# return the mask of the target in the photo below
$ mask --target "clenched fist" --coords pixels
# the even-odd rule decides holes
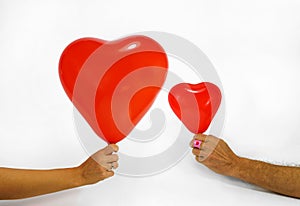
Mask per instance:
[[[119,158],[117,154],[113,153],[118,151],[118,146],[114,144],[112,144],[100,150],[87,159],[85,162],[78,167],[79,172],[82,178],[83,183],[81,184],[85,185],[88,184],[93,184],[97,182],[105,179],[114,175],[114,173],[111,169],[116,169],[118,166],[118,162],[117,162]]]
[[[211,135],[197,134],[199,135],[195,135],[193,139],[190,143],[190,145],[193,149],[192,151],[197,161],[203,164],[210,169],[217,173],[225,175],[230,176],[235,172],[236,166],[238,164],[239,158],[230,148],[223,140]],[[200,149],[196,148],[193,148],[194,140],[199,140],[202,142],[200,146]]]

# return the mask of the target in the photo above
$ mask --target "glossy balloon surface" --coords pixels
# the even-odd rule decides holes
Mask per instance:
[[[81,114],[86,120],[97,135],[109,143],[117,143],[127,136],[146,113],[154,101],[166,78],[168,67],[167,55],[161,46],[155,41],[149,37],[137,35],[128,37],[113,41],[109,41],[93,38],[85,38],[79,39],[73,42],[66,47],[61,56],[59,64],[59,73],[61,82],[67,95]]]
[[[176,85],[170,90],[168,98],[170,106],[176,115],[191,132],[196,134],[205,132],[209,126],[220,105],[222,96],[220,91],[218,87],[212,83],[206,82],[201,82],[203,83],[195,84],[182,83]]]

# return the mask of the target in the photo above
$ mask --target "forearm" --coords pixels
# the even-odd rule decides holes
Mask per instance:
[[[80,176],[77,168],[64,169],[44,170],[28,170],[18,169],[0,168],[0,199],[14,199],[25,198],[54,192],[75,187],[79,186],[82,184],[80,180]]]
[[[240,179],[245,181],[259,186],[277,193],[283,194],[289,196],[300,198],[300,167],[295,167],[281,166],[270,164],[260,161],[252,160],[244,158],[239,158],[238,164],[232,176]]]

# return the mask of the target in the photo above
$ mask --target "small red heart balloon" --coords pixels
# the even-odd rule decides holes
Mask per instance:
[[[221,102],[221,93],[218,87],[212,83],[206,82],[197,84],[193,84],[183,83],[175,85],[170,91],[168,97],[169,103],[172,109],[176,115],[191,132],[197,134],[206,131],[218,109]]]
[[[166,78],[168,67],[167,55],[163,49],[157,42],[150,38],[145,36],[136,35],[113,41],[109,41],[93,38],[84,38],[74,41],[66,47],[61,56],[59,64],[59,73],[61,82],[66,93],[75,106],[86,120],[97,135],[109,143],[116,143],[126,137],[140,120],[148,110],[154,101]]]

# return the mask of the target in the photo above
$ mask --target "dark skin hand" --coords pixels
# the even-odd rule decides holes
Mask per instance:
[[[196,160],[218,174],[234,177],[277,193],[292,197],[300,198],[300,167],[295,167],[275,165],[260,161],[253,160],[237,156],[230,148],[225,141],[214,136],[210,135],[199,134],[194,137],[190,144],[193,149],[192,151],[195,156]],[[193,148],[194,139],[203,141],[200,148]]]

